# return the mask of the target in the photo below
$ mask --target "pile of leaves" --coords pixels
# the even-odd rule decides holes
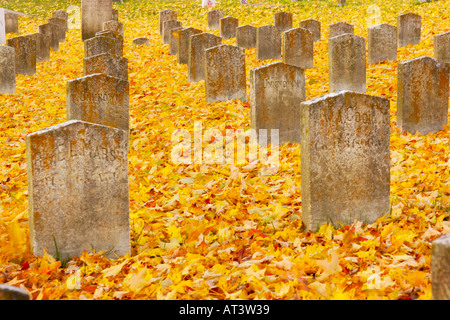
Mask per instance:
[[[338,7],[334,1],[248,1],[250,5],[239,5],[239,1],[217,0],[217,7],[243,24],[258,26],[273,23],[273,12],[288,11],[294,13],[294,26],[308,17],[322,22],[322,40],[314,46],[314,68],[306,70],[306,94],[308,100],[328,93],[328,25],[342,20],[355,25],[355,33],[366,38],[368,25],[384,22],[395,25],[398,13],[413,12],[422,15],[422,41],[417,45],[398,48],[398,60],[367,66],[367,93],[391,99],[391,213],[368,225],[356,221],[350,225],[324,225],[316,232],[305,232],[302,227],[300,144],[280,145],[280,168],[273,175],[260,175],[263,163],[256,161],[240,164],[176,164],[171,161],[172,133],[179,128],[193,132],[195,122],[201,121],[204,133],[207,129],[246,129],[250,127],[250,105],[239,100],[209,104],[205,102],[204,82],[194,83],[187,81],[187,66],[178,64],[158,34],[158,10],[175,9],[182,24],[206,31],[206,9],[201,8],[201,1],[129,1],[113,3],[125,28],[124,54],[129,63],[130,101],[129,182],[132,253],[123,257],[106,256],[105,252],[88,251],[68,261],[61,261],[47,254],[41,257],[34,256],[29,248],[28,203],[25,140],[27,134],[66,121],[66,82],[82,76],[84,49],[79,29],[70,29],[58,52],[51,52],[51,61],[38,63],[36,75],[18,76],[16,93],[0,96],[0,246],[0,282],[26,288],[34,299],[431,299],[430,256],[431,241],[450,231],[450,135],[448,126],[436,134],[420,135],[401,133],[396,126],[397,66],[399,62],[425,55],[433,57],[433,36],[450,30],[450,0],[426,3],[393,1],[349,1],[345,7]],[[80,1],[13,1],[0,1],[0,6],[34,15],[20,18],[20,34],[37,33],[37,26],[50,17],[52,11],[72,5],[80,6]],[[246,54],[246,71],[273,61],[257,61],[255,49],[247,49]],[[132,46],[132,38],[149,37],[150,46]],[[203,146],[207,147],[214,139],[204,136]],[[235,38],[222,42],[235,45]]]

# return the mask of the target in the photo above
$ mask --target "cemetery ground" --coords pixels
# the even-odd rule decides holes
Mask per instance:
[[[250,100],[206,103],[204,81],[188,82],[187,65],[177,63],[177,55],[169,55],[169,45],[163,44],[158,31],[158,11],[166,9],[174,9],[183,25],[206,31],[206,9],[202,8],[199,1],[126,1],[112,3],[124,25],[124,56],[128,59],[130,112],[128,166],[131,253],[121,257],[91,249],[69,260],[47,254],[35,257],[29,247],[26,135],[66,121],[66,82],[83,76],[84,47],[79,29],[70,28],[58,51],[51,51],[51,61],[39,62],[35,75],[17,75],[17,89],[13,94],[0,94],[0,282],[26,288],[34,299],[306,299],[389,299],[432,299],[430,274],[431,242],[450,230],[450,125],[433,134],[402,133],[396,125],[398,63],[422,56],[433,56],[433,36],[450,30],[450,0],[419,3],[414,1],[349,1],[341,8],[333,1],[248,1],[249,5],[239,5],[239,1],[221,0],[216,7],[239,20],[239,25],[260,26],[273,23],[273,13],[280,11],[292,12],[294,27],[303,19],[313,18],[322,22],[321,40],[314,43],[314,68],[305,69],[306,101],[328,93],[328,24],[345,21],[354,25],[354,33],[367,39],[368,26],[381,23],[396,25],[399,13],[412,12],[422,16],[422,37],[419,44],[399,47],[397,60],[367,65],[367,94],[390,99],[390,213],[370,224],[354,221],[343,224],[333,221],[314,232],[304,230],[302,222],[300,143],[286,143],[280,147],[278,172],[270,175],[260,175],[265,164],[257,161],[240,164],[176,164],[170,159],[173,147],[172,134],[176,129],[187,129],[193,136],[194,122],[201,122],[204,133],[208,130],[250,129]],[[43,0],[39,1],[0,1],[1,7],[33,15],[19,18],[20,35],[33,33],[55,11],[73,5],[80,6],[80,1]],[[245,49],[248,98],[250,70],[278,60],[257,60],[255,48]],[[149,45],[134,46],[131,40],[138,37],[149,38]],[[203,136],[203,150],[214,144],[215,136]],[[236,37],[221,41],[234,46]],[[207,31],[219,35],[219,30]],[[9,33],[7,39],[18,35]]]

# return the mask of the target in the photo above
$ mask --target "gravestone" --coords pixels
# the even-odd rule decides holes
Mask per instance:
[[[243,102],[247,102],[246,88],[245,50],[235,46],[222,44],[205,50],[205,57],[206,61],[205,66],[205,76],[206,102],[211,103],[217,101],[223,101],[239,99]]]
[[[66,24],[65,25],[65,29],[63,29],[67,32],[69,30],[68,25],[69,16],[68,12],[67,12],[63,10],[57,10],[53,12],[52,13],[51,17],[53,18],[57,18],[65,20]]]
[[[67,120],[80,120],[121,129],[128,133],[129,125],[129,84],[127,80],[117,78],[104,74],[92,74],[83,77],[68,81],[67,84]]]
[[[50,18],[49,20],[48,18],[48,23],[57,25],[56,26],[56,32],[58,35],[58,41],[61,42],[65,42],[66,34],[67,21],[61,18]]]
[[[299,104],[306,99],[305,86],[305,75],[303,69],[292,65],[288,65],[280,62],[275,62],[250,70],[250,110],[251,127],[258,134],[260,129],[267,129],[267,144],[271,143],[270,138],[271,135],[269,131],[272,129],[278,129],[280,145],[290,142],[300,142],[300,111]]]
[[[58,253],[62,261],[82,254],[83,250],[107,251],[120,256],[130,252],[129,202],[128,179],[128,135],[124,130],[76,120],[72,120],[27,135],[26,141],[30,234],[31,249],[35,255],[44,255],[44,250],[56,258]]]
[[[119,13],[117,9],[113,9],[112,12],[112,20],[119,21]]]
[[[0,8],[0,45],[5,44],[6,42],[6,34],[5,23],[6,25],[5,18],[5,13],[3,8]]]
[[[282,32],[287,30],[292,29],[293,23],[293,17],[292,13],[286,12],[278,12],[274,14],[274,26],[278,28],[280,32]]]
[[[321,225],[330,223],[336,226],[340,223],[344,225],[353,223],[355,218],[364,223],[371,223],[390,212],[390,111],[389,100],[385,98],[347,91],[332,93],[301,103],[301,157],[302,219],[307,230],[317,231]]]
[[[15,60],[15,48],[8,46],[0,45],[0,70],[3,70],[0,74],[0,94],[13,93],[16,89],[16,83]]]
[[[217,36],[210,33],[199,33],[191,36],[189,46],[188,69],[188,81],[193,82],[197,82],[205,79],[205,50],[212,47],[217,46],[221,44],[222,38]]]
[[[432,242],[431,247],[431,277],[432,299],[446,301],[450,300],[450,234],[448,233],[441,236]]]
[[[277,27],[270,25],[266,25],[257,28],[256,56],[258,60],[277,59],[281,59],[281,44],[282,40],[281,38],[281,34]]]
[[[29,300],[31,299],[30,295],[26,289],[15,286],[3,284],[0,284],[0,300]]]
[[[256,27],[248,25],[244,25],[237,28],[236,29],[236,45],[241,48],[248,49],[256,47]]]
[[[138,38],[134,38],[132,41],[133,44],[136,45],[144,45],[149,46],[149,39],[144,37],[140,37]]]
[[[313,68],[314,41],[312,32],[308,30],[298,27],[300,28],[294,28],[283,32],[282,41],[283,63],[299,67],[306,69]]]
[[[396,61],[397,59],[397,27],[387,24],[380,24],[368,28],[368,58],[369,64],[376,64],[387,60]]]
[[[123,54],[119,40],[111,37],[99,36],[94,37],[84,41],[85,51],[85,57],[89,57],[100,54],[105,53],[109,53],[116,56],[123,56]]]
[[[171,30],[169,38],[169,54],[172,55],[177,55],[179,50],[178,49],[178,40],[179,34],[178,32],[183,29],[182,27],[178,27]]]
[[[45,34],[38,32],[39,33],[35,33],[26,35],[26,37],[29,37],[35,40],[36,46],[36,62],[49,61],[50,61],[50,42],[48,38]]]
[[[365,38],[350,34],[344,34],[329,39],[328,53],[329,61],[329,88],[330,92],[334,92],[342,90],[348,90],[363,93],[366,91],[366,59]]]
[[[107,21],[112,20],[112,0],[81,0],[81,7],[82,39],[83,41],[94,37],[96,32],[101,31],[103,26],[103,23]]]
[[[22,36],[18,36],[7,40],[7,45],[14,48],[15,52],[15,70],[16,74],[29,75],[34,75],[36,72],[36,41],[29,37]]]
[[[59,51],[59,36],[56,25],[55,24],[47,23],[45,24],[39,25],[38,28],[39,32],[47,36],[49,40],[50,48],[55,51]]]
[[[198,29],[190,27],[189,28],[185,28],[178,31],[177,45],[178,49],[178,55],[177,59],[178,63],[183,64],[188,64],[189,58],[189,45],[191,36],[193,35],[202,33],[202,31]]]
[[[416,14],[411,13],[408,13],[397,16],[397,39],[399,47],[407,46],[409,44],[414,45],[419,43],[421,39],[421,16]]]
[[[449,76],[448,68],[443,64],[430,57],[423,56],[415,59],[402,62],[398,64],[397,98],[397,126],[400,127],[402,132],[406,131],[413,134],[417,131],[420,134],[434,133],[443,129],[443,125],[448,123]]]
[[[434,36],[433,41],[434,39],[434,58],[440,62],[447,64],[450,69],[450,31],[445,33],[439,34]]]
[[[210,30],[218,30],[220,27],[220,19],[224,18],[224,14],[222,11],[215,9],[214,10],[208,11],[207,14],[207,28]]]
[[[170,40],[171,30],[173,29],[182,27],[182,23],[176,20],[168,20],[163,22],[163,44],[169,44]]]
[[[344,34],[353,34],[354,32],[354,27],[353,25],[346,22],[336,22],[338,23],[330,24],[329,27],[329,38],[335,37]]]
[[[313,19],[307,19],[305,20],[300,21],[299,27],[306,29],[312,32],[313,34],[313,38],[314,42],[319,41],[320,41],[321,37],[321,22]]]
[[[103,24],[103,31],[108,32],[108,31],[112,32],[114,38],[115,38],[119,41],[120,51],[123,52],[124,34],[124,30],[123,23],[113,20],[108,20],[110,21],[105,21]]]
[[[236,37],[236,29],[239,25],[239,23],[238,19],[233,17],[228,16],[223,18],[222,17],[219,21],[220,25],[220,35],[223,39],[227,39]]]
[[[159,12],[159,35],[163,36],[163,22],[170,20],[177,20],[177,14],[175,11],[171,10],[164,10]]]
[[[103,54],[95,55],[90,57],[84,58],[83,63],[83,75],[85,76],[100,73],[124,80],[128,80],[128,59],[123,57],[118,56],[114,56],[110,54],[105,53]]]
[[[19,33],[19,27],[18,14],[11,12],[5,12],[5,32],[8,33]]]
[[[341,7],[342,7],[346,5],[346,0],[337,0],[337,5]]]

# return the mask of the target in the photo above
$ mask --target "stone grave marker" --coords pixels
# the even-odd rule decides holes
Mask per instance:
[[[56,32],[58,35],[58,41],[61,42],[65,42],[66,34],[67,21],[61,18],[50,18],[49,20],[48,18],[48,23],[57,25],[56,26]]]
[[[275,62],[250,70],[250,110],[251,128],[256,130],[257,136],[260,129],[267,129],[267,142],[269,145],[271,135],[269,131],[273,129],[278,129],[279,137],[279,143],[282,145],[288,142],[300,142],[300,111],[299,104],[306,99],[305,86],[305,77],[304,70],[299,67],[278,62]]]
[[[176,20],[168,20],[163,22],[163,44],[169,44],[170,40],[171,30],[173,29],[182,27],[182,23]]]
[[[0,94],[13,93],[16,89],[16,83],[15,60],[15,48],[8,46],[0,45],[0,70],[3,70],[0,74]]]
[[[26,139],[27,166],[31,248],[35,255],[43,255],[45,250],[54,257],[58,254],[62,260],[80,255],[84,250],[107,251],[120,256],[130,252],[129,201],[128,180],[128,134],[123,130],[77,120],[72,120],[29,134]]]
[[[67,12],[63,10],[57,10],[53,12],[52,13],[51,17],[53,18],[57,18],[65,20],[66,24],[65,25],[65,31],[67,32],[69,30],[68,25],[69,16],[68,12]]]
[[[134,38],[132,41],[133,44],[136,45],[144,45],[149,46],[149,39],[144,37],[137,37],[139,38]]]
[[[36,72],[36,41],[30,37],[18,36],[7,40],[7,45],[14,48],[15,52],[15,70],[16,74],[29,75],[34,75]]]
[[[329,86],[330,92],[334,92],[342,90],[348,90],[363,93],[366,91],[366,59],[365,38],[351,34],[344,34],[329,39],[328,53],[329,61]]]
[[[438,60],[440,62],[446,63],[449,67],[450,69],[450,31],[448,31],[448,32],[440,34],[434,36],[433,41],[434,39],[434,59]]]
[[[218,30],[220,27],[220,19],[224,18],[224,14],[222,11],[215,9],[207,12],[207,28],[210,30]]]
[[[112,20],[119,21],[119,13],[117,9],[113,9],[112,12]]]
[[[179,50],[178,49],[178,40],[179,34],[178,32],[183,29],[182,27],[172,28],[171,30],[169,38],[169,54],[172,55],[177,55]]]
[[[390,108],[388,99],[349,91],[343,91],[336,93],[332,93],[301,103],[301,155],[302,219],[307,230],[317,231],[321,225],[329,223],[336,226],[350,224],[356,219],[365,223],[371,223],[390,212]]]
[[[388,60],[394,61],[397,60],[397,27],[387,24],[379,24],[368,28],[368,58],[369,64],[376,64]]]
[[[193,82],[197,82],[205,79],[205,50],[212,47],[217,46],[221,44],[222,38],[210,33],[199,33],[191,36],[189,46],[188,69],[188,81]]]
[[[26,289],[12,285],[0,284],[0,300],[31,300],[31,299],[30,295]]]
[[[300,28],[294,28],[283,32],[282,37],[282,51],[283,53],[282,58],[284,63],[295,66],[305,69],[313,68],[314,66],[313,60],[314,48],[314,44],[313,33],[308,30],[298,27]]]
[[[39,25],[38,28],[39,32],[42,33],[47,36],[49,40],[50,48],[55,51],[59,51],[59,36],[56,25],[51,23],[47,23],[45,24]]]
[[[329,38],[335,37],[346,33],[353,34],[354,32],[354,27],[353,25],[346,22],[336,22],[338,23],[330,24],[329,27]]]
[[[450,300],[450,232],[441,236],[432,242],[431,247],[431,277],[432,299],[435,300]]]
[[[5,32],[8,33],[19,33],[19,27],[18,14],[11,12],[5,12]]]
[[[411,13],[408,13],[397,16],[397,39],[399,47],[407,46],[409,44],[414,45],[419,43],[421,39],[421,16],[416,14]]]
[[[217,101],[223,101],[239,99],[243,102],[247,102],[246,87],[245,50],[235,46],[222,44],[205,50],[205,76],[206,102],[211,103]]]
[[[270,25],[263,26],[257,27],[256,57],[260,60],[275,59],[281,59],[281,43],[282,41],[281,34],[277,27]]]
[[[163,36],[163,24],[165,21],[172,20],[177,20],[177,14],[175,11],[171,10],[163,10],[159,12],[159,35]]]
[[[84,41],[85,49],[85,58],[104,53],[109,53],[116,56],[123,56],[122,48],[119,41],[115,38],[102,36],[96,36]]]
[[[124,80],[128,80],[128,59],[123,57],[116,56],[106,53],[95,55],[90,57],[84,58],[83,63],[83,75],[85,76],[100,73]]]
[[[256,47],[256,27],[249,25],[244,25],[237,28],[236,29],[236,45],[241,48],[248,49]]]
[[[239,23],[238,19],[233,17],[228,16],[223,18],[222,17],[219,21],[220,25],[220,35],[223,39],[227,39],[236,37],[236,29],[239,25]]]
[[[397,106],[397,126],[400,127],[402,132],[416,133],[423,134],[434,133],[443,129],[443,125],[448,123],[449,75],[448,68],[443,64],[430,57],[424,56],[398,63]]]
[[[274,14],[274,26],[278,28],[280,32],[283,32],[287,30],[292,29],[293,23],[293,17],[292,13],[286,12],[278,12]]]
[[[29,37],[35,40],[36,46],[36,62],[49,61],[50,61],[50,43],[49,39],[45,34],[37,32],[38,33],[29,34],[24,37]]]
[[[321,22],[313,19],[307,19],[305,20],[300,21],[299,27],[306,29],[312,32],[313,34],[313,38],[314,42],[322,40],[321,39]]]
[[[108,20],[110,21],[105,21],[103,24],[103,30],[104,32],[108,32],[108,31],[112,32],[114,38],[115,38],[119,41],[120,51],[123,52],[124,38],[124,30],[123,23],[120,22],[115,20]]]
[[[103,23],[107,21],[112,20],[112,0],[81,0],[81,7],[82,39],[83,41],[94,37],[96,32],[101,31],[103,26]]]
[[[189,58],[189,45],[191,36],[193,35],[202,33],[202,30],[190,27],[188,28],[184,28],[178,31],[177,45],[178,49],[178,54],[177,59],[178,63],[183,64],[188,64]]]
[[[5,44],[6,42],[6,31],[5,13],[3,8],[0,8],[0,45]]]

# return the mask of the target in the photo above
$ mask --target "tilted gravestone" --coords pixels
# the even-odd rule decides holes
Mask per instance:
[[[433,39],[434,43],[434,58],[440,62],[447,64],[450,69],[450,31],[445,33],[435,35]]]
[[[313,60],[314,48],[314,41],[312,32],[308,30],[298,27],[300,28],[295,28],[285,31],[282,36],[282,50],[283,54],[282,57],[285,64],[296,66],[305,69],[313,68],[314,66]]]
[[[237,28],[236,29],[236,45],[241,48],[248,49],[256,47],[256,27],[248,25],[244,25]]]
[[[221,44],[222,38],[217,36],[210,33],[199,33],[191,36],[189,46],[188,69],[188,81],[193,82],[197,82],[205,79],[205,50],[212,47],[217,46]]]
[[[389,100],[385,98],[347,91],[332,93],[301,103],[301,155],[302,217],[306,229],[316,231],[321,225],[329,223],[336,226],[350,224],[356,219],[365,223],[371,223],[390,212],[390,111]]]
[[[368,58],[369,64],[376,64],[388,60],[394,61],[397,60],[397,27],[387,24],[379,24],[368,28]]]
[[[159,12],[159,35],[163,36],[163,24],[165,21],[172,20],[177,20],[177,14],[175,11],[171,10],[164,10]]]
[[[31,248],[35,255],[44,255],[44,250],[54,257],[58,256],[63,260],[82,254],[84,250],[107,251],[120,256],[130,252],[129,200],[128,181],[128,134],[123,130],[77,120],[72,120],[29,134],[26,139],[27,166]]]
[[[245,50],[235,46],[222,44],[205,50],[205,76],[206,102],[211,103],[217,101],[223,101],[239,99],[243,102],[247,102],[246,87]]]
[[[227,39],[236,37],[236,29],[239,25],[239,23],[238,19],[233,17],[228,16],[223,18],[222,17],[219,21],[220,25],[220,35],[223,39]]]
[[[179,34],[178,32],[183,29],[182,27],[172,28],[171,30],[169,38],[169,54],[172,55],[177,55],[179,50],[178,49],[178,40]]]
[[[0,8],[0,45],[5,44],[6,42],[6,34],[5,23],[6,25],[5,18],[5,12],[3,8]]]
[[[353,34],[354,32],[354,27],[353,25],[346,22],[338,22],[329,25],[329,38],[335,37],[340,35],[350,33],[348,34]]]
[[[172,29],[178,28],[182,27],[182,23],[176,20],[168,20],[163,22],[163,44],[169,44],[170,40],[170,37]]]
[[[59,51],[59,36],[56,25],[51,23],[47,23],[45,24],[39,25],[38,28],[39,32],[42,33],[47,36],[49,40],[50,48],[55,51]]]
[[[129,125],[129,84],[127,80],[117,78],[104,74],[93,74],[68,81],[67,84],[67,120],[79,120],[117,128],[124,130],[128,133]]]
[[[101,31],[103,26],[103,23],[107,21],[112,20],[112,0],[81,0],[81,19],[82,27],[81,25],[82,37],[83,41],[94,37],[96,32]]]
[[[9,93],[13,93],[16,89],[16,83],[15,60],[15,50],[13,47],[0,45],[0,70],[3,70],[0,74],[0,94]]]
[[[260,129],[266,129],[269,131],[277,128],[279,136],[279,143],[282,145],[288,142],[300,142],[300,111],[299,104],[306,99],[305,86],[305,75],[303,69],[295,66],[286,64],[279,62],[275,62],[250,70],[250,112],[251,126],[258,134]],[[272,136],[267,131],[267,137]],[[270,139],[265,141],[271,143]]]
[[[89,57],[100,54],[105,53],[109,53],[116,56],[123,56],[122,48],[120,42],[116,39],[111,37],[99,36],[94,37],[84,41],[85,51],[85,57]]]
[[[41,33],[37,33],[29,34],[24,37],[29,37],[35,40],[36,46],[36,62],[49,61],[50,61],[50,42],[48,38],[45,34]]]
[[[416,14],[411,13],[408,13],[397,16],[397,42],[399,47],[407,46],[409,44],[414,45],[419,43],[421,39],[421,16]]]
[[[423,56],[417,58],[402,62],[398,64],[397,98],[397,126],[400,127],[402,132],[406,131],[414,134],[416,131],[422,134],[434,133],[443,129],[443,125],[448,124],[449,74],[449,69],[443,64],[430,57]]]
[[[362,93],[366,91],[366,58],[365,39],[361,37],[351,34],[344,34],[329,39],[328,53],[329,61],[329,88],[330,92],[334,92],[342,90],[348,90]]]
[[[450,234],[448,233],[441,236],[432,242],[431,247],[431,277],[432,299],[435,300],[450,300]]]
[[[274,14],[274,26],[278,28],[280,32],[282,32],[287,30],[292,29],[293,23],[293,17],[292,13],[286,12],[278,12]]]
[[[224,13],[222,11],[215,9],[214,10],[208,11],[207,14],[207,28],[210,30],[218,30],[220,27],[220,19],[224,17]]]
[[[178,55],[177,59],[178,63],[183,64],[188,64],[189,58],[189,45],[191,36],[193,35],[202,33],[203,32],[199,29],[198,29],[190,27],[188,28],[184,28],[178,31],[177,45],[178,49]]]
[[[15,49],[15,70],[16,74],[29,75],[34,75],[36,72],[36,41],[30,37],[18,36],[7,40],[7,45]]]
[[[56,31],[58,35],[58,41],[61,42],[65,42],[66,34],[67,21],[61,18],[50,18],[49,20],[48,18],[48,23],[53,24],[55,24],[57,31]]]
[[[19,33],[19,27],[18,14],[11,12],[5,12],[5,32],[8,33]]]
[[[117,56],[112,55],[107,53],[103,53],[89,57],[83,59],[83,75],[85,76],[100,73],[124,80],[128,80],[128,59],[123,57]]]
[[[312,32],[313,34],[313,38],[314,42],[319,41],[320,41],[321,37],[321,22],[313,19],[307,19],[305,20],[300,21],[299,27],[306,29]]]
[[[281,33],[278,28],[272,25],[265,25],[257,28],[257,32],[256,55],[257,59],[261,60],[274,59],[281,59],[281,41],[282,43]]]

